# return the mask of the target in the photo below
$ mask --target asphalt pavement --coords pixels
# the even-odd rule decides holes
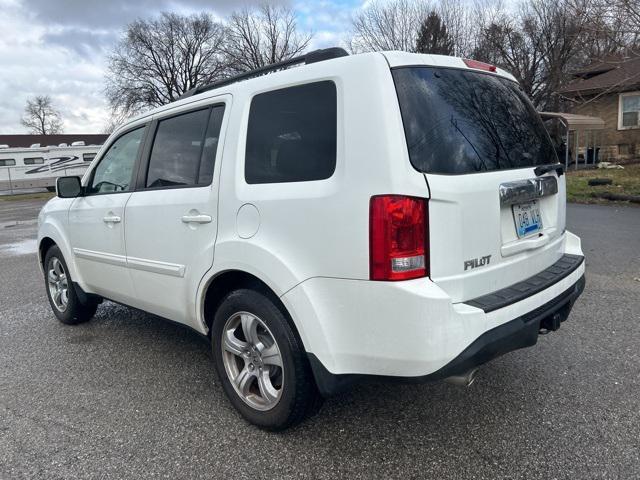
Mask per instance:
[[[42,202],[0,202],[0,479],[43,478],[223,478],[246,479],[286,478],[583,479],[640,479],[640,208],[569,205],[568,228],[581,236],[587,260],[587,288],[560,331],[541,337],[536,346],[506,355],[481,368],[476,383],[467,389],[443,383],[416,385],[365,385],[326,401],[320,412],[299,427],[280,434],[265,433],[248,424],[232,409],[215,377],[208,345],[190,330],[114,303],[102,304],[92,322],[74,327],[60,324],[50,311],[35,256],[36,214]]]

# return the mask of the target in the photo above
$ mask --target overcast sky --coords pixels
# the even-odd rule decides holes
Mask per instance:
[[[128,23],[137,18],[148,18],[164,11],[187,13],[207,11],[222,19],[241,4],[259,3],[259,0],[186,0],[182,1],[162,0],[0,0],[0,105],[0,134],[27,133],[20,123],[27,97],[38,95],[50,95],[55,105],[62,113],[65,133],[100,133],[108,120],[108,108],[103,94],[106,57]],[[339,44],[345,38],[353,12],[363,5],[365,0],[281,0],[293,7],[297,13],[299,29],[314,32],[312,48],[320,48]]]

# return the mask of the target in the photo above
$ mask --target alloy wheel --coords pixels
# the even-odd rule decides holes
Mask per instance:
[[[51,257],[48,267],[47,275],[48,287],[51,299],[54,305],[58,311],[63,312],[67,309],[69,298],[69,286],[68,277],[63,264],[57,257]]]
[[[263,411],[270,410],[276,406],[282,395],[284,378],[282,355],[273,335],[265,323],[256,316],[248,312],[238,312],[229,317],[223,329],[221,343],[223,363],[228,377],[236,392],[243,401],[253,408]]]

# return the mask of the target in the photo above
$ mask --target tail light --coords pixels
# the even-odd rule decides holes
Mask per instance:
[[[397,195],[372,196],[370,203],[370,280],[405,280],[427,276],[427,203],[426,199]]]
[[[494,65],[479,61],[470,59],[463,59],[463,61],[466,65],[467,67],[492,72],[496,72],[498,68]]]

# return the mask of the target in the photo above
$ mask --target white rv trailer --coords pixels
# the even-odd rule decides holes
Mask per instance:
[[[70,146],[66,144],[42,147],[38,144],[33,145],[29,148],[20,147],[16,148],[0,145],[0,190],[17,190],[27,188],[46,188],[51,191],[55,190],[56,178],[60,176],[75,175],[82,176],[101,147],[100,145],[86,145],[82,142],[73,142]]]

